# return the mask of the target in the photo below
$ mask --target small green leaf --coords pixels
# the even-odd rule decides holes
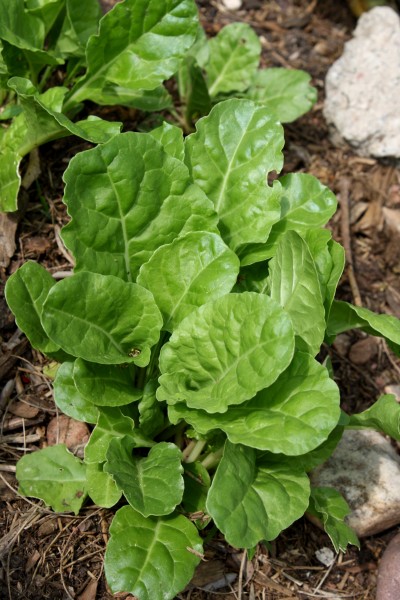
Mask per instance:
[[[80,57],[85,56],[85,48],[90,36],[97,33],[99,21],[102,15],[100,6],[98,0],[86,0],[83,2],[80,0],[66,0],[65,4],[66,12],[66,16],[57,41],[55,50],[56,54],[65,57],[75,56]]]
[[[291,361],[294,348],[293,329],[289,318],[276,302],[267,296],[246,292],[242,294],[228,294],[197,309],[182,321],[162,350],[160,356],[160,387],[157,394],[158,400],[165,400],[170,404],[183,401],[191,408],[199,408],[211,413],[225,413],[230,405],[239,404],[252,397],[260,390],[272,384]]]
[[[310,505],[307,510],[313,515],[322,520],[326,532],[329,536],[334,546],[336,552],[346,552],[348,544],[352,544],[360,548],[360,544],[354,531],[344,522],[344,518],[350,513],[350,509],[346,502],[339,492],[333,488],[323,487],[315,487],[311,489]]]
[[[122,281],[118,277],[100,275],[88,272],[80,272],[57,283],[51,290],[45,303],[42,317],[43,325],[50,338],[61,346],[66,352],[89,361],[104,364],[117,364],[134,362],[140,366],[148,365],[150,357],[150,348],[157,342],[162,324],[162,318],[151,294],[139,285]]]
[[[189,582],[200,559],[202,551],[202,543],[195,526],[182,515],[174,515],[159,517],[144,517],[130,506],[125,506],[118,510],[110,526],[110,537],[105,556],[105,572],[108,583],[113,593],[121,591],[128,592],[143,600],[172,600]]]
[[[297,351],[290,365],[271,386],[262,390],[253,398],[238,406],[230,406],[228,412],[221,414],[209,414],[202,410],[188,409],[182,402],[168,408],[169,418],[173,424],[182,419],[189,423],[201,434],[205,434],[215,429],[220,429],[226,433],[231,442],[245,444],[254,448],[287,455],[301,455],[311,451],[324,442],[337,424],[340,416],[339,402],[340,398],[336,383],[330,379],[327,370],[309,355]]]
[[[317,98],[317,90],[310,85],[310,75],[304,71],[284,68],[269,68],[267,69],[259,70],[252,81],[250,87],[246,92],[246,97],[266,107],[277,120],[283,123],[292,122],[311,109]]]
[[[154,253],[148,262],[141,267],[137,282],[152,293],[164,319],[164,329],[172,332],[180,322],[196,308],[207,302],[229,293],[236,281],[239,270],[239,261],[236,255],[229,249],[218,235],[205,232],[193,232],[175,240],[171,244],[163,246]]]
[[[385,338],[395,353],[400,357],[400,320],[390,315],[374,313],[366,308],[354,306],[346,302],[333,300],[326,331],[327,337],[333,339],[337,335],[348,330],[357,328],[371,335],[379,336]]]
[[[140,430],[147,436],[153,437],[163,429],[165,418],[162,404],[156,399],[156,391],[158,387],[158,382],[154,379],[148,381],[144,387],[142,398],[138,405]]]
[[[182,504],[187,513],[206,512],[206,501],[211,482],[210,476],[206,468],[199,462],[193,462],[191,463],[184,463],[184,476],[185,486]]]
[[[256,459],[256,451],[247,447],[226,442],[224,453],[213,480],[207,500],[207,508],[218,528],[223,532],[228,543],[238,548],[253,548],[259,541],[275,539],[279,533],[303,515],[309,503],[310,487],[308,478],[305,472],[284,462],[280,464]]]
[[[284,232],[292,230],[301,235],[306,235],[310,228],[316,228],[323,227],[329,220],[336,210],[337,200],[333,193],[317,179],[311,175],[302,173],[284,175],[278,180],[282,186],[280,204],[280,217],[273,225],[267,243],[263,244],[251,244],[243,247],[239,253],[243,266],[262,261],[274,256],[279,238]]]
[[[214,97],[220,94],[226,94],[246,90],[251,83],[256,73],[260,58],[261,50],[261,45],[257,35],[251,27],[244,23],[233,23],[222,28],[216,36],[209,40],[210,58],[205,67],[210,96]]]
[[[97,424],[92,433],[88,443],[85,448],[85,463],[102,463],[106,461],[106,455],[111,439],[119,439],[128,436],[134,439],[137,447],[151,447],[153,442],[147,439],[139,430],[135,429],[135,422],[129,417],[124,415],[120,409],[116,407],[113,408],[103,407],[99,410],[99,416]]]
[[[197,63],[194,57],[189,55],[182,63],[178,73],[179,93],[182,101],[185,106],[185,118],[186,124],[190,130],[194,123],[201,117],[207,115],[210,111],[212,106],[206,82],[204,78],[202,70]]]
[[[128,132],[117,136],[104,145],[79,154],[71,160],[64,176],[66,184],[64,200],[72,220],[63,230],[63,239],[76,258],[76,271],[81,270],[113,275],[129,281],[135,279],[141,265],[149,260],[154,251],[161,246],[190,231],[215,231],[217,220],[211,203],[196,185],[191,184],[187,167],[162,150],[161,144],[150,134]]]
[[[13,274],[9,278],[6,284],[5,291],[5,296],[8,304],[15,316],[18,327],[25,333],[33,347],[45,353],[58,351],[60,346],[50,339],[43,327],[41,322],[41,318],[44,302],[50,290],[56,283],[52,276],[40,265],[32,261],[28,261]]]
[[[97,408],[93,403],[89,401],[78,391],[73,378],[73,373],[74,363],[70,362],[64,362],[58,369],[53,385],[54,389],[54,400],[59,409],[68,416],[74,419],[90,423],[96,423],[98,419],[99,413]]]
[[[208,116],[199,120],[196,126],[197,132],[185,138],[186,160],[194,180],[212,201],[220,221],[219,225],[222,237],[232,250],[236,251],[240,245],[266,241],[273,225],[280,217],[280,202],[281,188],[277,181],[271,188],[267,183],[267,174],[274,170],[280,172],[282,165],[283,130],[280,125],[272,118],[267,110],[247,100],[232,99],[220,103],[214,107]]]
[[[161,126],[149,132],[150,135],[159,142],[160,142],[163,147],[165,152],[173,158],[183,161],[184,159],[184,148],[183,133],[181,129],[165,121],[164,121]]]
[[[104,463],[88,463],[86,466],[87,488],[88,494],[95,504],[104,508],[110,508],[118,502],[122,496],[122,492],[117,487],[112,477],[108,473],[103,470]]]
[[[48,505],[56,512],[71,512],[78,513],[86,497],[86,483],[85,466],[81,461],[68,451],[64,444],[58,444],[24,456],[18,461],[16,475],[19,482],[19,492],[24,495],[42,499]]]
[[[398,441],[400,441],[400,404],[392,394],[387,394],[381,396],[372,406],[361,413],[351,415],[348,426],[351,427],[372,428],[380,431]]]
[[[77,359],[74,364],[73,371],[73,377],[76,388],[81,395],[96,406],[122,406],[139,400],[142,396],[142,391],[135,388],[133,382],[134,368],[118,365],[108,365],[92,363],[85,361],[81,359]]]
[[[135,446],[135,440],[126,435],[125,437],[111,440],[106,455],[107,461],[103,469],[112,476],[116,484],[132,507],[146,517],[151,515],[158,516],[171,514],[182,499],[184,484],[182,475],[183,469],[181,463],[182,455],[180,450],[172,443],[162,442],[155,445],[151,448],[147,457],[132,456],[132,450]]]
[[[326,325],[325,320],[325,313],[318,275],[315,264],[305,241],[295,231],[288,231],[281,237],[274,258],[269,262],[270,280],[270,296],[279,303],[290,316],[295,332],[301,339],[296,341],[297,349],[309,352],[313,357],[317,354],[324,339]]]

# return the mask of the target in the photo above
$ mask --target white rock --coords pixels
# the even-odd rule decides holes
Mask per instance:
[[[222,0],[222,4],[227,8],[230,10],[237,10],[241,8],[242,4],[242,0]]]
[[[332,456],[326,463],[314,470],[311,476],[313,486],[322,486],[333,487],[340,491],[348,503],[351,509],[351,514],[346,518],[347,522],[356,532],[359,537],[373,535],[400,523],[400,458],[390,443],[378,432],[371,430],[347,430]]]
[[[357,153],[364,156],[400,158],[400,112],[399,108],[400,88],[400,18],[390,7],[376,7],[360,16],[353,39],[346,43],[343,55],[331,66],[326,78],[326,100],[324,110],[325,118],[330,126],[334,143],[340,144],[344,140],[354,147]]]

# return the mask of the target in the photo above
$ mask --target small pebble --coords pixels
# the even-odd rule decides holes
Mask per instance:
[[[367,363],[374,358],[377,353],[378,348],[376,339],[372,337],[368,337],[358,341],[351,346],[349,353],[349,360],[353,363],[357,365],[362,365]]]
[[[315,553],[317,560],[325,566],[328,567],[332,564],[335,558],[335,554],[334,553],[331,549],[327,547],[323,547],[323,548],[317,550]]]
[[[222,0],[222,4],[227,8],[230,10],[237,10],[241,8],[242,4],[242,0]]]

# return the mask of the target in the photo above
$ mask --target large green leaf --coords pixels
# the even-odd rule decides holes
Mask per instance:
[[[198,22],[197,9],[193,0],[127,0],[116,5],[100,22],[99,36],[91,36],[87,46],[87,74],[72,91],[69,102],[77,103],[89,99],[100,104],[109,103],[120,103],[122,96],[124,104],[129,104],[130,92],[136,94],[142,90],[153,90],[178,70],[180,60],[195,40]]]
[[[74,356],[102,364],[117,364],[134,362],[140,366],[148,365],[150,357],[150,349],[158,340],[163,319],[149,291],[136,284],[125,282],[116,277],[86,272],[81,272],[59,282],[51,289],[44,306],[42,318],[43,326],[51,339],[60,345],[62,349]]]
[[[213,233],[201,232],[193,232],[175,240],[171,244],[163,246],[154,253],[148,262],[141,267],[137,282],[151,292],[164,318],[164,330],[173,331],[180,322],[196,308],[207,302],[229,293],[236,281],[239,270],[239,261],[236,255],[226,246],[221,237]]]
[[[247,265],[270,258],[275,254],[277,244],[281,235],[287,231],[292,230],[302,235],[306,234],[310,228],[316,228],[323,227],[329,220],[336,210],[337,202],[336,198],[332,192],[317,179],[311,175],[302,173],[284,175],[279,181],[282,186],[280,204],[280,217],[273,225],[266,244],[250,244],[242,248],[239,253],[242,265]]]
[[[129,417],[123,414],[119,408],[115,407],[114,408],[102,407],[99,411],[99,415],[97,424],[91,435],[88,443],[85,448],[85,463],[102,463],[106,461],[106,456],[109,445],[112,439],[120,439],[127,436],[136,440],[137,447],[150,447],[154,444],[151,440],[147,440],[140,431],[136,430],[134,421]]]
[[[246,97],[260,104],[268,109],[275,119],[283,123],[291,122],[310,110],[317,99],[317,90],[310,85],[311,76],[307,73],[303,71],[284,68],[270,68],[257,71],[252,81],[250,87],[246,92]]]
[[[204,305],[190,314],[178,327],[161,351],[160,360],[161,377],[157,397],[171,404],[182,401],[192,408],[199,408],[211,413],[226,411],[230,405],[239,404],[252,397],[260,390],[272,384],[291,361],[294,348],[294,336],[290,319],[277,303],[267,296],[246,292],[242,294],[229,294]]]
[[[25,0],[25,19],[28,14],[28,19],[30,19],[30,15],[37,17],[43,22],[46,36],[54,23],[57,17],[64,7],[64,0]]]
[[[74,364],[73,371],[73,377],[75,385],[79,393],[90,402],[97,406],[122,406],[139,400],[142,396],[142,391],[134,387],[133,377],[135,368],[118,365],[108,365],[92,363],[85,361],[81,359],[77,359]]]
[[[272,226],[280,218],[280,184],[275,182],[273,187],[268,186],[266,180],[267,174],[274,170],[279,172],[282,166],[283,131],[280,125],[272,118],[267,110],[248,100],[231,99],[220,103],[212,109],[208,117],[199,120],[196,126],[197,132],[186,138],[186,159],[194,180],[213,202],[220,221],[220,229],[222,237],[234,252],[242,244],[266,242]]]
[[[6,284],[5,291],[5,295],[8,305],[14,314],[16,319],[16,323],[28,338],[33,347],[43,352],[56,352],[61,347],[50,339],[42,326],[41,319],[43,304],[50,290],[56,283],[52,277],[42,266],[32,261],[28,261],[13,274],[9,278]]]
[[[85,466],[81,461],[68,451],[64,444],[59,444],[23,456],[17,463],[16,475],[19,482],[19,492],[24,495],[39,498],[52,507],[54,511],[61,512],[72,511],[77,515],[86,497],[86,483]]]
[[[213,38],[209,40],[210,56],[209,62],[205,66],[210,97],[214,97],[220,94],[228,94],[232,92],[243,91],[249,87],[256,74],[261,52],[261,45],[257,35],[251,27],[244,23],[233,23],[226,26]]]
[[[182,402],[169,407],[169,416],[172,424],[182,419],[189,423],[201,434],[205,434],[214,429],[221,429],[226,433],[231,442],[245,444],[254,448],[287,455],[301,455],[309,452],[324,442],[337,424],[340,416],[339,391],[334,381],[330,379],[327,370],[310,356],[297,351],[291,364],[270,387],[262,390],[253,398],[238,406],[231,406],[227,412],[222,414],[209,414],[202,410],[188,409]]]
[[[157,248],[172,241],[187,232],[199,230],[216,231],[216,217],[211,203],[197,187],[191,184],[188,172],[184,165],[162,150],[162,145],[150,134],[126,133],[117,136],[104,145],[79,154],[71,160],[65,175],[66,189],[64,198],[72,221],[63,230],[63,239],[76,258],[76,270],[88,270],[105,274],[113,274],[127,280],[134,279],[143,263],[147,262]]]
[[[326,333],[328,338],[333,339],[337,335],[345,331],[356,328],[360,329],[371,335],[383,337],[389,342],[390,346],[399,357],[400,355],[400,320],[390,315],[374,313],[366,308],[354,306],[346,302],[340,301],[333,301],[331,310],[327,324],[327,329]]]
[[[132,456],[132,450],[135,446],[135,440],[128,436],[111,440],[106,455],[107,461],[103,470],[111,474],[117,486],[123,493],[130,505],[144,516],[158,516],[170,514],[181,501],[184,489],[182,460],[182,454],[178,447],[171,443],[163,442],[157,444],[152,447],[147,457]]]
[[[207,510],[229,543],[236,547],[252,548],[262,540],[272,540],[282,531],[303,515],[309,503],[310,487],[309,480],[305,472],[286,463],[269,463],[265,459],[257,460],[256,451],[251,448],[226,442],[224,453],[213,480],[207,499]]]
[[[393,395],[387,394],[381,396],[371,407],[360,413],[350,416],[349,427],[355,427],[372,428],[382,432],[400,442],[400,404]]]
[[[288,231],[281,238],[274,257],[269,263],[270,279],[270,296],[280,304],[288,313],[292,321],[295,333],[300,339],[296,339],[296,346],[301,350],[308,352],[314,356],[319,352],[325,333],[325,313],[318,275],[315,264],[305,241],[295,231]]]
[[[103,470],[104,464],[102,463],[88,463],[86,466],[87,488],[88,494],[95,504],[102,507],[109,508],[115,505],[120,499],[123,493],[117,487],[110,474]]]
[[[97,408],[93,403],[89,401],[78,391],[73,378],[73,373],[74,363],[66,361],[59,367],[53,384],[54,390],[54,400],[56,404],[64,414],[74,419],[90,423],[96,423],[98,419],[99,413]]]
[[[176,515],[146,518],[129,506],[123,506],[116,514],[110,526],[110,537],[105,556],[105,572],[108,583],[113,593],[121,591],[128,592],[143,600],[172,600],[189,582],[200,559],[202,551],[202,541],[194,525],[182,515]]]
[[[333,488],[323,487],[315,487],[311,489],[310,505],[307,511],[322,520],[326,532],[329,536],[334,546],[336,552],[346,552],[348,544],[353,544],[359,548],[360,546],[358,539],[354,531],[344,521],[345,517],[350,513],[350,509],[346,502],[339,492]]]

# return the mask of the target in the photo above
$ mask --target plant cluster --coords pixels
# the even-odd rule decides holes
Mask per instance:
[[[99,105],[115,105],[138,108],[144,111],[169,110],[186,129],[191,129],[195,119],[208,113],[212,105],[227,96],[240,94],[268,106],[281,122],[293,120],[308,110],[315,101],[315,89],[309,85],[309,76],[302,71],[279,69],[258,69],[261,47],[257,34],[246,24],[233,24],[226,27],[213,39],[208,42],[200,24],[195,0],[126,0],[118,4],[102,18],[98,0],[0,0],[0,97],[4,105],[0,120],[13,120],[10,126],[0,129],[0,150],[2,157],[0,168],[0,211],[13,211],[17,210],[17,195],[21,183],[20,168],[23,157],[46,142],[72,134],[96,144],[105,142],[121,130],[121,123],[105,121],[93,115],[81,120],[75,120],[87,99]],[[178,81],[179,97],[175,102],[163,82],[173,77]]]
[[[350,417],[340,410],[340,396],[329,365],[316,360],[323,343],[331,343],[336,335],[353,327],[385,338],[394,352],[400,356],[400,321],[333,299],[344,267],[344,251],[324,227],[337,208],[334,194],[310,174],[290,174],[269,183],[268,175],[282,170],[284,135],[273,108],[257,95],[265,92],[253,82],[264,77],[255,63],[251,79],[225,85],[229,61],[215,67],[218,39],[198,46],[196,57],[209,47],[210,57],[195,62],[187,52],[178,81],[189,96],[188,72],[202,77],[214,105],[208,115],[198,120],[195,131],[185,138],[182,129],[166,122],[149,133],[116,133],[109,140],[74,157],[65,172],[65,201],[70,219],[61,234],[75,261],[74,274],[57,283],[38,263],[26,262],[7,282],[6,297],[19,325],[34,347],[60,362],[54,382],[55,402],[66,415],[94,425],[82,462],[59,444],[23,457],[16,466],[21,494],[41,498],[56,511],[79,511],[88,496],[101,507],[119,506],[112,521],[105,559],[106,576],[112,592],[128,591],[142,600],[171,599],[188,584],[203,552],[202,530],[212,522],[231,545],[252,550],[258,542],[272,540],[308,510],[320,518],[337,551],[358,540],[343,520],[349,508],[334,489],[311,487],[309,472],[329,457],[347,427],[373,427],[400,440],[400,409],[393,396],[383,396],[367,411]],[[177,69],[176,59],[160,60],[165,38],[154,25],[147,43],[161,43],[155,58],[141,36],[113,65],[98,88],[90,68],[69,97],[99,101],[127,84],[127,64],[132,65],[132,77],[150,77],[152,59],[160,58],[158,84]],[[173,6],[175,23],[191,2],[156,2],[156,6]],[[112,12],[101,21],[100,35],[89,38],[88,48],[98,46]],[[155,4],[151,0],[129,0],[117,10]],[[232,91],[248,97],[222,99]],[[28,101],[38,104],[37,94]]]

